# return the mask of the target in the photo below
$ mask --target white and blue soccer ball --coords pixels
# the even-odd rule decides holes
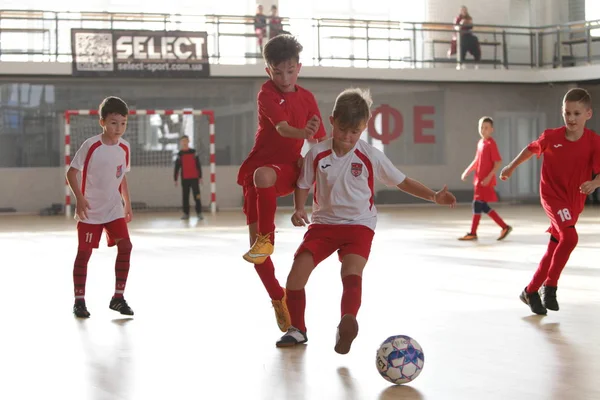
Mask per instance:
[[[377,351],[376,360],[376,366],[381,376],[388,381],[395,384],[402,384],[410,382],[416,378],[422,371],[424,364],[424,353],[421,347],[417,341],[408,336],[402,335],[396,335],[388,338],[382,343]]]

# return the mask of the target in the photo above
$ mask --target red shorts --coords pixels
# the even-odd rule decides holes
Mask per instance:
[[[107,244],[110,248],[116,244],[115,240],[129,238],[129,234],[127,224],[124,218],[120,218],[105,224],[90,224],[80,221],[77,223],[78,239],[78,243],[79,249],[90,250],[99,247],[100,238],[104,230],[106,230]]]
[[[574,207],[564,204],[554,203],[556,204],[542,204],[542,205],[551,223],[550,228],[546,231],[558,239],[559,232],[568,227],[576,225],[580,212],[576,211]]]
[[[479,184],[474,187],[474,200],[490,203],[488,202],[497,202],[498,200],[496,191],[494,186],[483,186]]]
[[[268,164],[263,167],[270,167],[275,171],[277,176],[275,186],[276,192],[278,197],[283,197],[293,193],[296,187],[296,183],[299,177],[300,172],[300,168],[296,162],[292,164]],[[249,174],[243,185],[243,190],[244,200],[243,211],[247,218],[247,224],[249,225],[258,221],[257,208],[257,195],[253,180],[253,174]]]
[[[339,260],[342,261],[344,256],[348,254],[356,254],[368,260],[374,235],[374,231],[366,226],[360,225],[334,225],[314,224],[309,226],[308,231],[305,233],[303,241],[296,252],[294,258],[304,251],[308,251],[313,255],[313,259],[315,266],[330,256],[334,251],[338,251]]]

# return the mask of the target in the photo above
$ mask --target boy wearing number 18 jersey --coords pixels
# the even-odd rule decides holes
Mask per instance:
[[[548,129],[536,140],[532,142],[509,164],[501,171],[500,178],[504,180],[508,179],[519,165],[535,155],[539,157],[544,155],[541,173],[540,190],[541,204],[550,221],[550,227],[548,231],[551,235],[548,247],[531,281],[521,294],[520,299],[529,306],[532,312],[538,314],[547,314],[547,309],[558,311],[559,307],[556,296],[557,286],[561,273],[578,241],[578,236],[575,225],[584,207],[586,196],[600,186],[600,138],[592,131],[585,128],[586,121],[592,117],[591,98],[585,89],[576,88],[568,91],[563,100],[562,112],[565,125],[555,129]],[[591,176],[595,176],[594,180],[589,180]]]

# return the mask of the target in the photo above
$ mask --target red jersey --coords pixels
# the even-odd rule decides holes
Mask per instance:
[[[247,177],[253,174],[256,169],[267,164],[287,164],[296,163],[301,156],[301,152],[305,139],[286,138],[280,135],[274,127],[279,123],[285,121],[291,126],[300,129],[304,128],[312,116],[316,115],[321,119],[320,112],[313,94],[307,90],[297,85],[295,92],[285,93],[281,92],[271,80],[263,84],[258,96],[258,128],[255,138],[255,143],[250,153],[239,169],[237,183],[242,186]],[[321,138],[326,135],[322,120],[321,124],[314,138]]]
[[[476,155],[476,161],[474,179],[474,186],[478,186],[492,171],[495,163],[502,160],[496,143],[494,139],[490,137],[487,139],[480,139],[477,146]],[[492,187],[496,185],[495,173],[487,186]]]
[[[545,130],[539,138],[528,145],[527,149],[539,157],[544,154],[541,173],[540,190],[542,204],[546,210],[560,205],[571,207],[573,212],[577,214],[581,213],[584,207],[586,195],[582,194],[579,189],[581,184],[592,179],[592,175],[600,172],[600,137],[594,132],[585,128],[582,137],[576,141],[569,141],[566,137],[566,127],[564,127]]]

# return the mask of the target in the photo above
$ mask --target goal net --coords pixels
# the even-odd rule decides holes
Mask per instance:
[[[174,188],[174,163],[179,147],[179,140],[183,134],[190,137],[190,147],[196,149],[202,169],[203,181],[201,188],[201,197],[203,208],[209,208],[212,213],[216,213],[216,185],[214,113],[209,110],[130,110],[126,132],[123,137],[131,146],[131,171],[128,175],[128,183],[134,210],[142,209],[159,211],[174,210],[181,207],[181,187]],[[73,157],[85,140],[100,133],[98,110],[67,110],[65,114],[65,167],[68,168]],[[73,213],[71,207],[74,201],[67,183],[65,195],[65,211],[68,217]]]

